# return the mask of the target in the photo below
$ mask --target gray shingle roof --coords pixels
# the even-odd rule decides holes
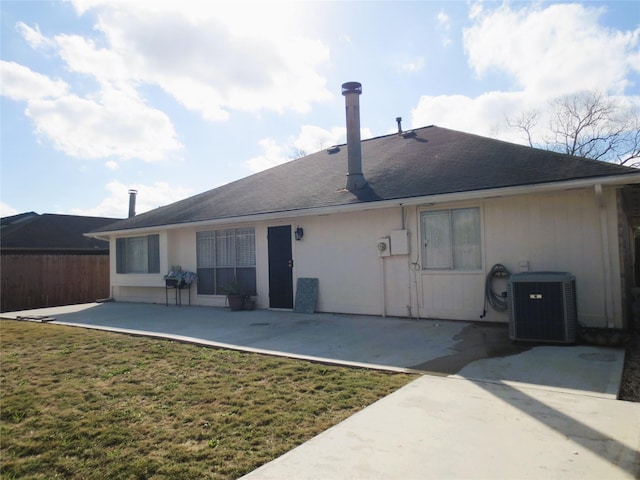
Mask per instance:
[[[415,135],[405,138],[397,133],[362,141],[362,168],[369,187],[352,193],[344,189],[347,166],[347,146],[342,144],[334,154],[324,150],[284,164],[172,204],[124,220],[100,231],[122,230],[230,218],[249,215],[279,212],[453,193],[581,179],[640,173],[638,169],[550,152],[439,127],[433,126],[414,130]]]
[[[58,252],[71,253],[97,252],[108,253],[110,245],[104,241],[86,237],[84,233],[108,226],[119,220],[114,218],[96,217],[50,214],[39,215],[33,212],[2,218],[0,230],[0,248],[4,251]]]

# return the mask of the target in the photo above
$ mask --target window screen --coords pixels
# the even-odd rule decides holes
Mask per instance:
[[[247,295],[256,295],[256,276],[255,233],[254,228],[250,227],[244,228],[228,229],[202,232],[198,232],[196,236],[198,287],[198,294],[224,295],[230,283],[238,283],[243,293]]]
[[[460,209],[426,212],[422,213],[423,269],[477,270],[481,269],[481,247],[480,214],[479,208]]]
[[[120,274],[137,273],[160,273],[159,234],[154,235],[119,238],[116,239],[116,272]]]

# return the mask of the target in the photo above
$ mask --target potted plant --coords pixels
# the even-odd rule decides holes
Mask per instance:
[[[243,309],[243,305],[245,296],[241,292],[241,288],[239,283],[235,280],[227,285],[225,289],[226,296],[229,306],[232,311],[238,311]]]
[[[244,310],[248,310],[250,311],[255,309],[255,300],[252,299],[250,295],[247,295],[243,297],[243,308]]]

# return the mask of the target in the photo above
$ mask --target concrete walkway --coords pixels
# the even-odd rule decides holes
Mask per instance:
[[[250,479],[511,478],[640,478],[640,404],[616,400],[624,358],[623,350],[589,346],[520,346],[509,343],[506,325],[323,314],[308,315],[273,311],[231,312],[227,309],[117,303],[105,303],[6,313],[1,318],[42,319],[75,326],[162,337],[208,345],[361,367],[429,373],[244,478]]]

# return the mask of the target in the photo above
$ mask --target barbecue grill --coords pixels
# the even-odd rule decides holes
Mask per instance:
[[[167,307],[168,305],[168,293],[169,289],[175,289],[175,299],[176,305],[180,306],[182,305],[181,296],[181,292],[184,288],[188,290],[189,305],[191,305],[190,290],[191,292],[191,284],[197,279],[197,275],[193,272],[183,271],[180,266],[174,266],[168,274],[164,276],[165,284],[165,297]]]

